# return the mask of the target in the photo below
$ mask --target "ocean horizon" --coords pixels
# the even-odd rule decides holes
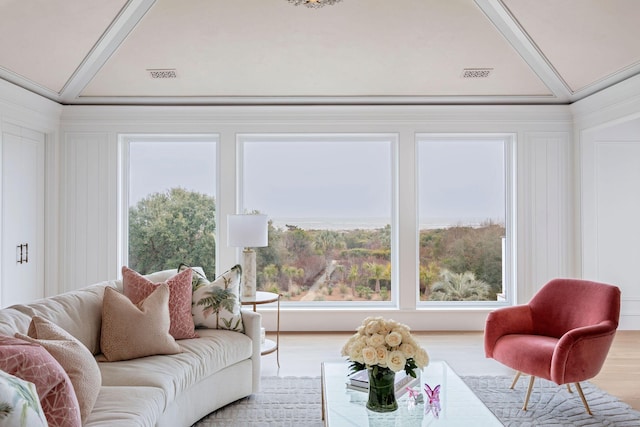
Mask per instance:
[[[387,218],[269,218],[275,228],[286,230],[289,226],[295,226],[304,230],[330,230],[334,231],[359,229],[364,230],[373,230],[383,228],[392,222]],[[426,221],[424,220],[420,221],[419,229],[441,229],[455,227],[455,226],[478,227],[489,222],[500,223],[499,221],[487,219],[469,218],[463,219],[433,219]]]

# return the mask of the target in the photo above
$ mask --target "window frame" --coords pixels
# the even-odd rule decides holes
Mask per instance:
[[[220,190],[220,134],[216,133],[124,133],[118,135],[118,192],[118,232],[119,240],[117,257],[120,271],[122,266],[128,265],[129,237],[129,220],[130,170],[130,162],[129,147],[131,143],[141,142],[162,143],[173,143],[206,142],[215,144],[216,159],[215,164],[216,171],[215,175],[216,203],[215,219],[216,223],[216,242],[219,242],[220,206],[219,198]],[[216,270],[219,268],[220,250],[216,244],[215,259]]]
[[[369,309],[399,309],[400,301],[399,259],[399,225],[398,221],[399,197],[398,185],[399,157],[399,144],[400,136],[396,133],[388,133],[364,132],[360,133],[302,132],[282,132],[278,133],[236,133],[236,212],[243,212],[253,210],[252,206],[245,206],[244,195],[244,157],[245,143],[292,142],[300,143],[335,142],[385,142],[390,144],[390,177],[391,197],[390,218],[391,233],[390,240],[391,288],[389,301],[366,301],[360,302],[338,301],[312,301],[308,302],[296,301],[282,301],[283,307],[287,308],[302,309],[312,308],[338,310]],[[236,250],[236,258],[239,259],[239,250]]]
[[[464,309],[491,308],[513,305],[516,300],[516,269],[517,261],[516,250],[517,246],[516,225],[516,133],[475,133],[415,133],[415,182],[416,190],[415,194],[416,210],[416,240],[415,244],[416,256],[416,285],[414,289],[417,309],[457,308]],[[503,140],[504,165],[505,219],[505,236],[502,255],[503,259],[504,273],[502,286],[505,297],[503,301],[420,301],[419,275],[420,263],[420,221],[419,178],[420,170],[419,157],[420,143],[424,141],[463,141],[467,142]]]

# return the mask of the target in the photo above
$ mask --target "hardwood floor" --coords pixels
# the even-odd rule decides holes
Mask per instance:
[[[280,369],[276,364],[276,352],[262,357],[262,376],[320,376],[320,366],[322,361],[334,361],[345,360],[340,355],[341,348],[352,333],[294,333],[289,332],[280,334]],[[432,360],[445,360],[460,375],[513,375],[513,371],[493,360],[484,358],[483,333],[475,332],[414,332],[415,337],[428,352]],[[640,331],[618,331],[601,373],[590,381],[636,409],[640,411],[640,343]],[[272,334],[268,334],[269,338],[275,338]]]

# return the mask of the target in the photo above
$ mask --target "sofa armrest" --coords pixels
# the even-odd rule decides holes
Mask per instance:
[[[261,315],[258,313],[248,309],[242,309],[241,311],[244,328],[244,332],[252,341],[252,354],[253,378],[253,392],[256,393],[260,390],[261,364]]]

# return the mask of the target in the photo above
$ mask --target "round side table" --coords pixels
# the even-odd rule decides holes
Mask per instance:
[[[277,316],[276,337],[276,341],[265,339],[265,342],[261,346],[261,355],[264,355],[276,352],[276,357],[278,368],[280,367],[279,356],[279,343],[280,321],[280,295],[276,293],[261,291],[257,291],[255,298],[250,298],[242,297],[241,302],[242,305],[253,305],[253,311],[256,312],[258,305],[267,304],[277,302]]]

